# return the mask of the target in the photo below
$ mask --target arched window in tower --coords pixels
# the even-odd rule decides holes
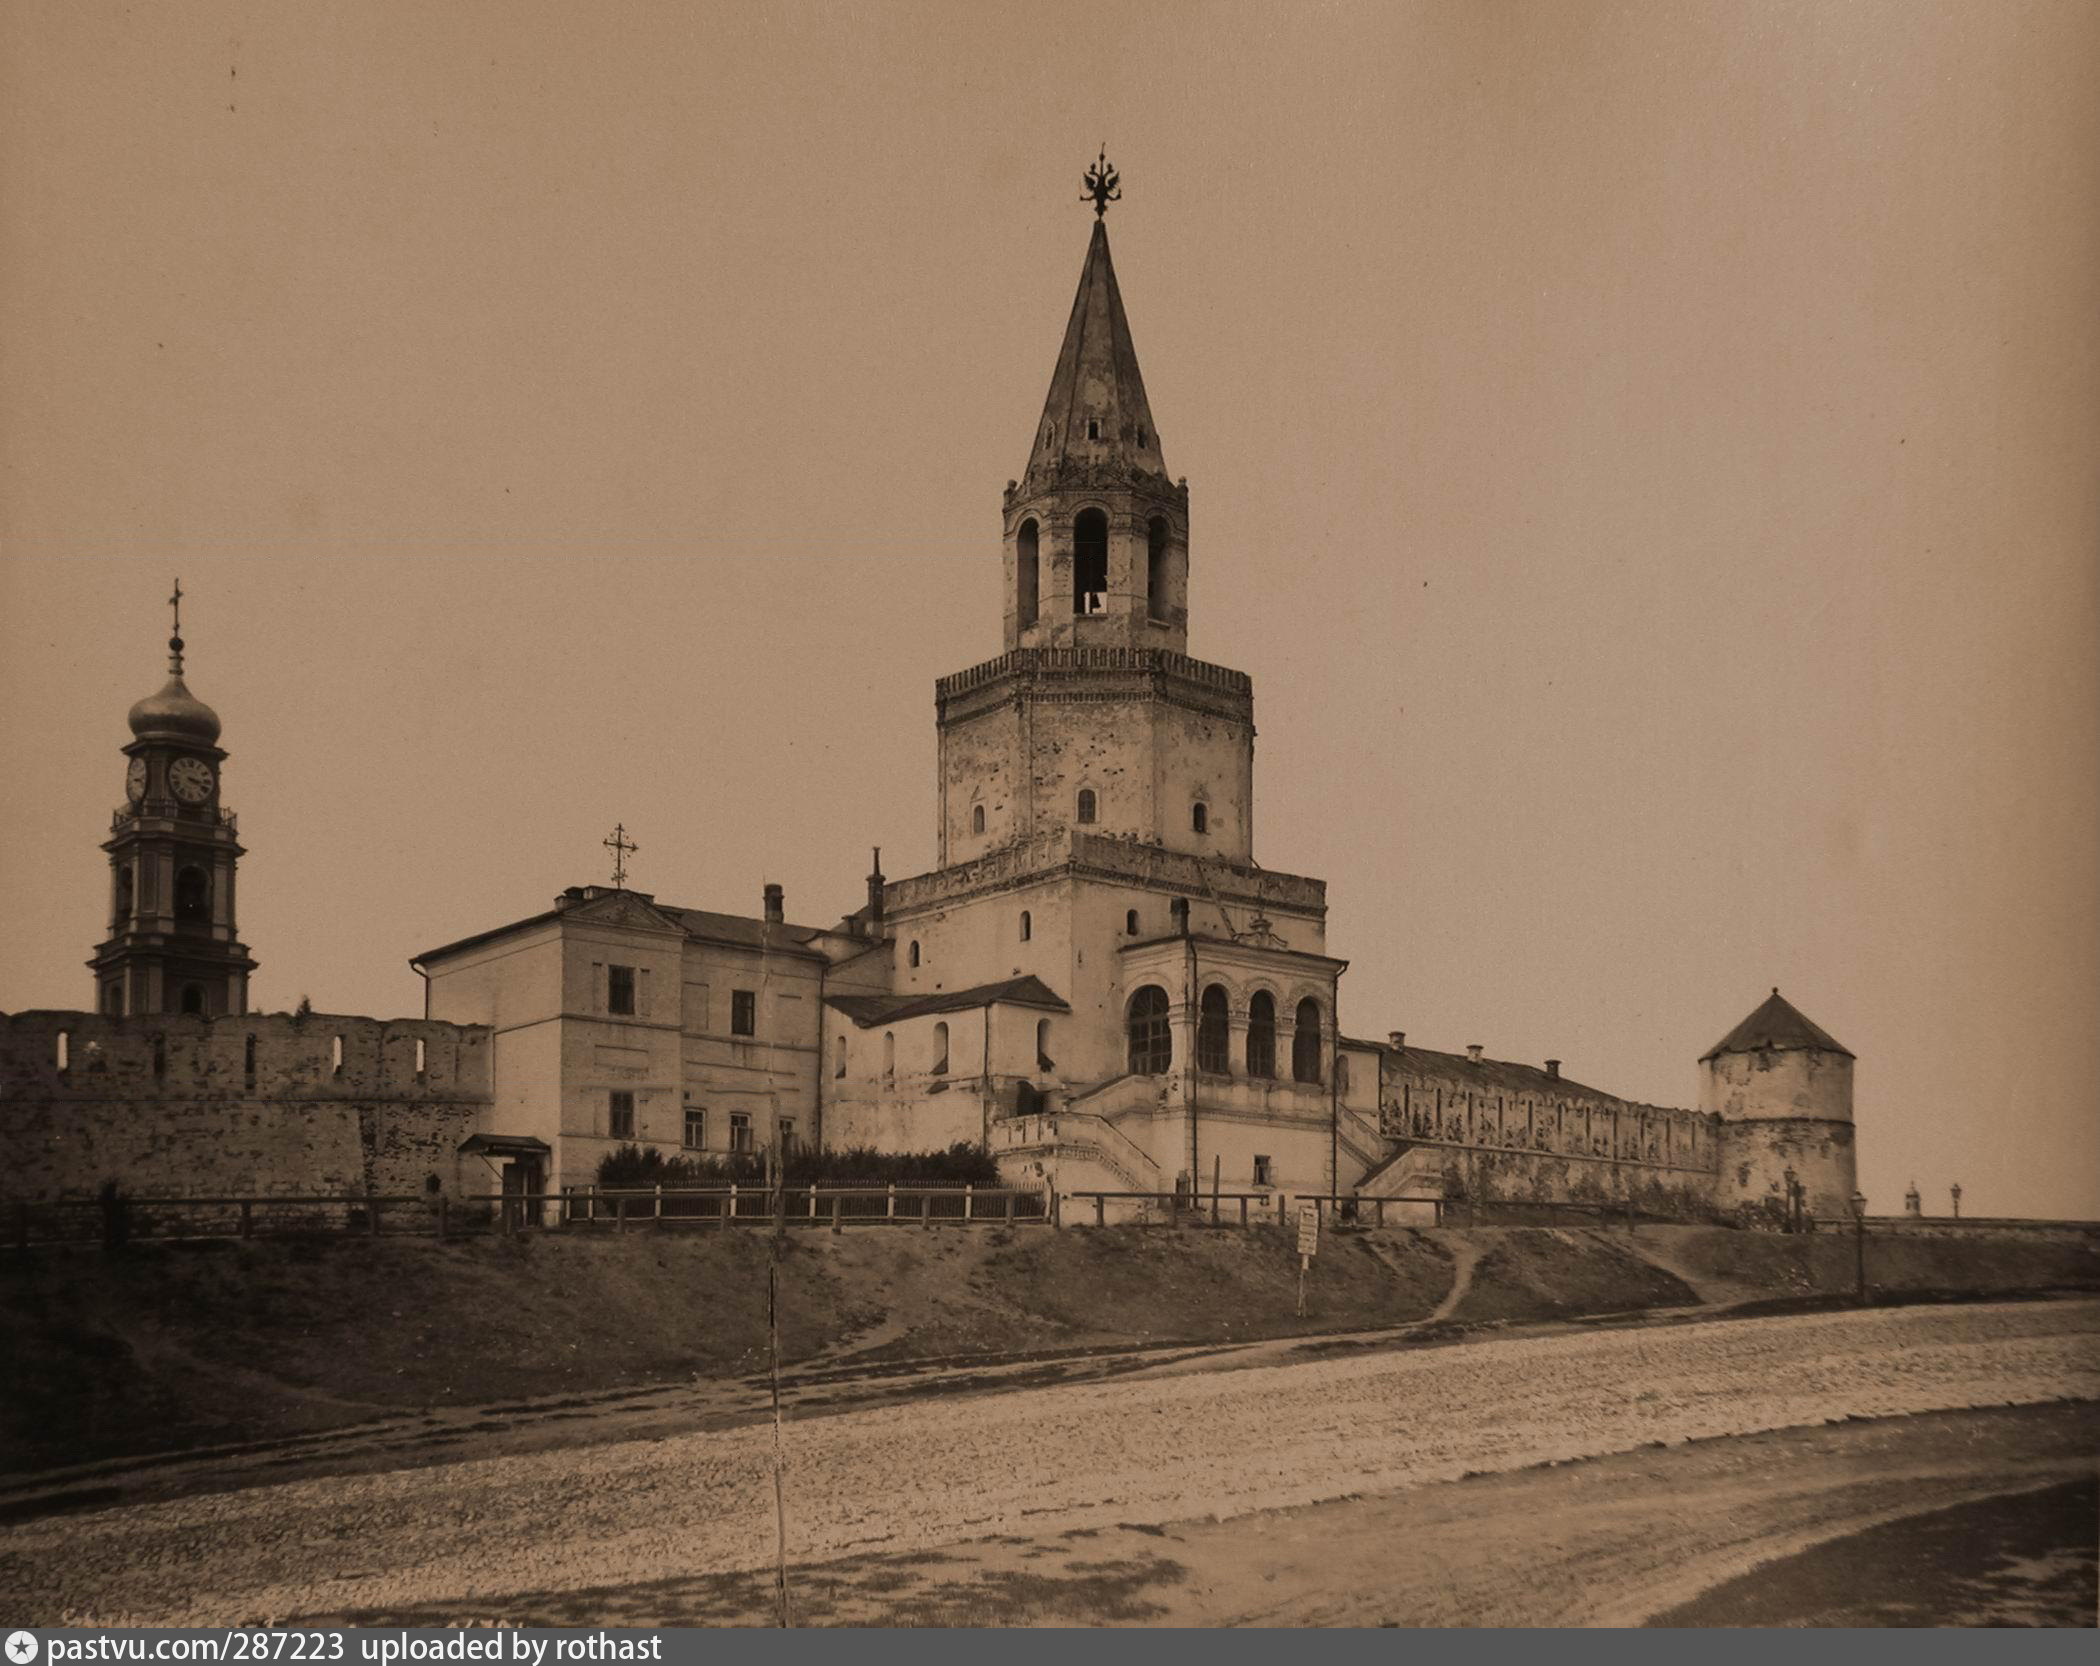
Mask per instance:
[[[937,1077],[946,1075],[949,1068],[949,1027],[944,1021],[934,1024],[933,1037],[934,1060],[931,1073]]]
[[[983,805],[977,805],[972,808],[971,827],[972,834],[982,835],[986,830],[986,813]]]
[[[1082,825],[1091,825],[1097,821],[1097,795],[1092,788],[1082,788],[1077,795],[1076,822]]]
[[[1032,916],[1030,911],[1024,910],[1020,913],[1019,928],[1019,937],[1021,942],[1029,942],[1032,937]]]
[[[178,870],[175,879],[175,918],[179,924],[207,924],[210,917],[210,876],[203,867],[189,865]]]
[[[1090,508],[1080,512],[1074,523],[1074,591],[1073,612],[1077,615],[1105,613],[1107,608],[1108,574],[1108,526],[1106,514],[1100,509]]]
[[[847,1072],[847,1037],[841,1032],[835,1038],[833,1074],[835,1078],[844,1078]]]
[[[1126,911],[1126,935],[1134,937],[1139,934],[1139,912],[1135,909]]]
[[[1321,1009],[1318,1002],[1309,997],[1298,1003],[1292,1050],[1293,1079],[1298,1083],[1317,1084],[1322,1081],[1322,1064],[1323,1042]]]
[[[1155,985],[1146,985],[1133,994],[1128,1011],[1128,1068],[1134,1074],[1163,1074],[1171,1068],[1173,1048],[1168,1015],[1168,999],[1164,990]]]
[[[892,1031],[884,1033],[883,1044],[883,1080],[885,1087],[894,1087],[896,1078],[895,1065],[896,1043],[895,1035]]]
[[[134,910],[135,882],[132,868],[128,864],[118,870],[116,886],[115,923],[120,929],[131,920]]]
[[[918,940],[912,940],[909,945],[908,952],[908,963],[911,968],[918,968],[921,963],[921,949]]]
[[[1032,518],[1023,522],[1017,534],[1016,545],[1017,615],[1019,626],[1024,629],[1036,624],[1039,607],[1039,524]]]
[[[1198,834],[1206,834],[1208,830],[1208,811],[1206,803],[1198,801],[1192,807],[1191,820],[1192,830]]]
[[[1229,1009],[1227,993],[1222,986],[1214,984],[1205,989],[1201,997],[1196,1045],[1198,1070],[1224,1076],[1230,1073],[1229,1038]]]
[[[1147,525],[1147,617],[1154,621],[1164,621],[1167,616],[1167,559],[1168,529],[1166,521],[1160,517],[1153,517]]]
[[[1250,1077],[1272,1080],[1275,1075],[1276,1013],[1274,997],[1265,991],[1258,991],[1250,998],[1246,1048],[1247,1072]]]
[[[1051,1020],[1046,1018],[1038,1020],[1036,1036],[1037,1056],[1037,1070],[1042,1073],[1049,1073],[1055,1070],[1054,1061],[1049,1051],[1051,1032]]]

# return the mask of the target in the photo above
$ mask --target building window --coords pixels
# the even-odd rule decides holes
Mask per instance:
[[[132,917],[134,910],[134,899],[135,883],[132,870],[128,865],[118,870],[116,902],[116,922],[120,927]]]
[[[983,834],[986,830],[986,815],[983,805],[973,806],[971,818],[971,829],[973,834]]]
[[[1076,821],[1083,825],[1091,825],[1097,821],[1097,795],[1093,789],[1081,789],[1077,796]]]
[[[937,1022],[934,1027],[934,1051],[935,1057],[931,1073],[936,1076],[944,1076],[949,1068],[950,1043],[949,1028],[945,1022]]]
[[[1247,1072],[1250,1077],[1273,1080],[1276,1072],[1276,1023],[1274,998],[1265,991],[1257,991],[1250,999],[1246,1048]]]
[[[1171,1067],[1173,1047],[1168,1015],[1168,999],[1164,990],[1154,984],[1139,989],[1131,999],[1128,1014],[1128,1063],[1130,1072],[1140,1074],[1163,1074]]]
[[[1019,934],[1020,940],[1024,942],[1030,941],[1032,936],[1032,917],[1030,911],[1024,910],[1020,914]]]
[[[894,1087],[896,1078],[895,1059],[896,1045],[894,1031],[884,1033],[883,1044],[883,1079],[885,1087]]]
[[[745,990],[733,990],[732,995],[731,1030],[732,1035],[753,1036],[756,1032],[756,992]]]
[[[343,1037],[339,1033],[331,1038],[331,1073],[337,1075],[342,1074],[344,1057]]]
[[[729,1130],[730,1150],[733,1154],[750,1155],[753,1150],[753,1135],[750,1116],[744,1113],[731,1113],[729,1117]]]
[[[1097,614],[1106,612],[1108,581],[1108,523],[1104,511],[1090,508],[1081,512],[1074,521],[1074,588],[1073,609],[1074,615]]]
[[[796,1144],[796,1123],[791,1119],[780,1119],[778,1123],[778,1152],[783,1160],[794,1155]]]
[[[607,1009],[610,1014],[633,1015],[636,1010],[635,998],[636,984],[635,967],[611,964],[607,969]]]
[[[1054,1061],[1048,1051],[1051,1032],[1051,1021],[1046,1018],[1038,1021],[1036,1036],[1037,1056],[1036,1062],[1038,1071],[1042,1073],[1049,1073],[1055,1070]]]
[[[703,1107],[694,1107],[689,1105],[684,1108],[683,1121],[683,1144],[686,1149],[700,1150],[705,1148],[706,1114]]]
[[[1139,932],[1139,914],[1137,910],[1133,909],[1126,912],[1126,934],[1135,937]]]
[[[632,1140],[635,1136],[635,1096],[632,1090],[611,1090],[609,1096],[609,1133],[613,1139]]]
[[[1100,424],[1098,418],[1088,418],[1087,423],[1087,438],[1091,441],[1098,441],[1100,437]]]
[[[1321,1010],[1316,1000],[1308,998],[1300,1002],[1296,1010],[1296,1026],[1292,1049],[1293,1079],[1299,1083],[1318,1084],[1322,1079],[1322,1060],[1323,1044]]]
[[[1168,532],[1166,521],[1155,516],[1148,524],[1147,557],[1147,617],[1154,621],[1165,621],[1167,605],[1167,584],[1166,577]]]
[[[1026,629],[1037,622],[1039,603],[1039,524],[1032,518],[1023,522],[1017,534],[1017,612],[1019,627]]]
[[[1201,801],[1192,805],[1191,822],[1193,831],[1198,834],[1205,834],[1208,830],[1208,816],[1207,805]]]
[[[1197,1062],[1199,1071],[1222,1075],[1230,1073],[1228,997],[1223,987],[1215,984],[1204,989],[1200,1002],[1197,1040]]]
[[[835,1058],[833,1074],[835,1078],[844,1078],[847,1072],[847,1037],[842,1033],[835,1038]]]
[[[1269,1187],[1274,1185],[1271,1156],[1256,1153],[1253,1158],[1253,1185],[1261,1187]]]
[[[921,954],[920,943],[916,940],[912,940],[909,945],[908,954],[908,962],[910,967],[915,968],[919,967],[921,963]]]

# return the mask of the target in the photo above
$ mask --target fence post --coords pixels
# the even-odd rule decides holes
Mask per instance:
[[[1246,1194],[1242,1193],[1239,1197],[1239,1225],[1244,1229],[1248,1224],[1248,1199]]]
[[[514,1233],[516,1229],[517,1206],[513,1195],[502,1195],[499,1199],[499,1206],[502,1234],[507,1235]]]
[[[243,1197],[240,1201],[240,1222],[239,1235],[244,1239],[252,1236],[252,1200]]]
[[[931,1204],[933,1195],[932,1191],[920,1191],[920,1223],[923,1229],[930,1229],[932,1223]]]
[[[963,1218],[965,1224],[969,1223],[973,1216],[973,1183],[965,1183],[964,1196],[965,1206]]]
[[[1380,1197],[1375,1200],[1375,1225],[1382,1230],[1385,1224],[1384,1213],[1384,1198]]]
[[[1105,1194],[1096,1193],[1095,1197],[1096,1211],[1096,1227],[1105,1227]]]
[[[886,1219],[894,1220],[895,1214],[896,1188],[894,1182],[887,1184]]]
[[[730,1184],[725,1223],[733,1225],[735,1221],[737,1210],[738,1186],[733,1180]]]
[[[662,1186],[659,1181],[654,1188],[652,1220],[655,1224],[660,1225],[662,1217]]]
[[[615,1231],[623,1234],[626,1229],[628,1197],[624,1193],[615,1199]]]
[[[813,1183],[810,1188],[808,1214],[811,1221],[817,1219],[818,1209],[817,1186]]]

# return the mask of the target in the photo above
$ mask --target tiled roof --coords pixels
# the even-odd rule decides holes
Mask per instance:
[[[861,1028],[935,1014],[973,1009],[998,1004],[1027,1006],[1068,1013],[1070,1006],[1033,975],[951,991],[938,991],[923,995],[827,996],[825,1004],[847,1015]]]
[[[1854,1057],[1847,1049],[1785,1000],[1774,986],[1770,997],[1701,1058],[1702,1063],[1723,1053],[1745,1053],[1761,1051],[1820,1050]]]

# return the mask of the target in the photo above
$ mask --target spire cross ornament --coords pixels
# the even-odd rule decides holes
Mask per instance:
[[[626,837],[623,824],[616,824],[615,832],[601,843],[614,853],[613,882],[615,889],[623,888],[626,875],[625,857],[638,852],[638,846]]]
[[[183,650],[183,643],[180,632],[180,602],[183,594],[177,576],[169,601],[173,617],[173,629],[170,641],[171,671],[179,675],[182,669],[181,657]]]
[[[1119,173],[1106,162],[1104,145],[1096,164],[1082,177],[1087,199],[1094,203],[1097,219],[1105,217],[1106,205],[1120,200]]]

